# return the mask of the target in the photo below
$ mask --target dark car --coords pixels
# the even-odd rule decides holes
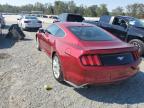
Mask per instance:
[[[54,21],[54,23],[57,22],[81,22],[85,19],[80,15],[78,14],[68,13],[63,13],[59,15],[57,20]]]
[[[105,16],[101,16],[99,22],[96,24],[100,27],[110,32],[122,40],[129,43],[134,45],[138,47],[139,48],[139,52],[142,54],[144,54],[144,22],[143,22],[140,20],[136,18],[128,16],[111,16],[103,15]]]
[[[52,60],[52,66],[54,78],[59,81],[65,81],[75,86],[80,87],[78,86],[101,84],[108,84],[127,79],[135,75],[139,72],[139,66],[138,66],[141,60],[138,54],[138,49],[135,47],[120,40],[114,36],[102,29],[98,27],[91,24],[75,22],[66,22],[60,23],[54,23],[51,25],[45,30],[41,29],[37,32],[36,37],[36,41],[38,50],[41,50],[45,52]]]

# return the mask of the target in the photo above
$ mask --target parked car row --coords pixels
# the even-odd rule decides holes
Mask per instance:
[[[102,16],[99,21],[86,21],[81,15],[77,14],[68,13],[64,13],[59,15],[57,19],[45,29],[41,28],[43,23],[36,18],[37,17],[27,15],[20,17],[18,21],[19,26],[23,29],[36,28],[36,29],[40,28],[36,34],[36,46],[39,51],[43,51],[51,58],[52,62],[52,68],[54,77],[57,81],[62,82],[66,82],[76,87],[82,87],[87,85],[104,84],[110,84],[120,82],[125,80],[135,75],[139,72],[139,65],[141,61],[140,53],[143,53],[143,23],[139,20],[135,18],[131,17],[118,16],[114,17],[108,16]],[[136,42],[140,43],[142,44],[137,45]],[[134,47],[133,45],[138,46]]]

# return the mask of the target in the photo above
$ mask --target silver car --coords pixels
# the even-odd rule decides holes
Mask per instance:
[[[22,16],[22,17],[17,19],[18,21],[18,25],[23,29],[38,29],[42,27],[42,21],[38,20],[38,18],[34,16],[26,15],[27,16]]]

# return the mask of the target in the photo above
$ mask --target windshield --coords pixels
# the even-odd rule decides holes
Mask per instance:
[[[36,17],[32,16],[26,16],[25,19],[38,19]]]
[[[129,24],[136,27],[144,27],[144,22],[138,19],[134,18],[129,20]]]
[[[67,21],[72,22],[82,22],[84,20],[82,16],[78,15],[75,15],[71,14],[69,15],[68,16]]]
[[[113,37],[108,33],[99,28],[92,26],[72,26],[68,28],[70,29],[69,30],[76,36],[80,39],[82,40],[91,41],[109,41],[113,40]]]

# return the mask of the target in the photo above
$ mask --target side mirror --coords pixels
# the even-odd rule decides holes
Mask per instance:
[[[39,31],[41,33],[45,33],[45,30],[42,28],[40,28]]]

